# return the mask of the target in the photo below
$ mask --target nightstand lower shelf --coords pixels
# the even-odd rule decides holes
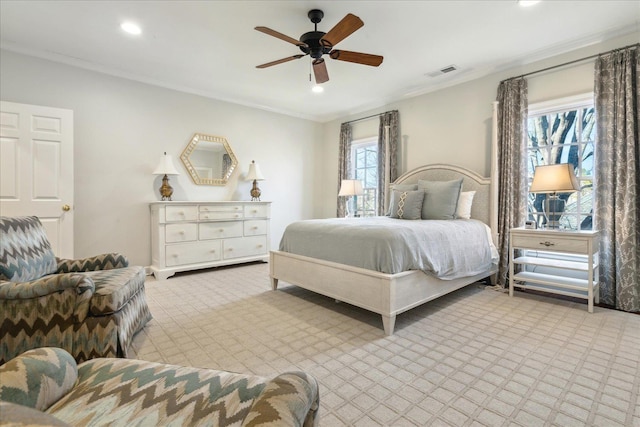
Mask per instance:
[[[590,299],[588,291],[589,284],[588,280],[566,277],[561,277],[553,275],[531,272],[521,272],[516,274],[515,273],[513,286],[525,289],[529,289],[555,293],[558,294],[586,299]],[[598,283],[594,281],[593,288],[595,303],[599,303],[598,292]]]
[[[588,312],[593,312],[594,302],[599,303],[598,273],[599,269],[598,242],[598,231],[575,231],[541,230],[518,228],[512,228],[510,232],[509,271],[509,295],[512,296],[515,287],[586,299]],[[519,266],[522,271],[516,273],[515,266]],[[518,251],[523,252],[518,256],[514,253]],[[542,272],[533,271],[539,268]]]

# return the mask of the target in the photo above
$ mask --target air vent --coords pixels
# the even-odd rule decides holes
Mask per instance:
[[[453,72],[458,70],[457,66],[455,65],[449,65],[439,70],[425,74],[430,77],[437,77],[441,75]]]

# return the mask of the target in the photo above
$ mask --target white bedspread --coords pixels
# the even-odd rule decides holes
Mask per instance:
[[[497,258],[497,252],[491,243],[490,234],[486,225],[478,220],[403,220],[386,217],[374,217],[372,218],[342,218],[300,221],[290,224],[286,229],[280,244],[280,250],[282,251],[392,274],[410,270],[421,270],[445,280],[449,280],[478,274],[488,270]]]

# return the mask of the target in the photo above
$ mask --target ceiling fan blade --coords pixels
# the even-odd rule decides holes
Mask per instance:
[[[266,34],[298,46],[306,46],[306,44],[300,41],[288,36],[264,26],[259,26],[254,29]]]
[[[283,63],[293,60],[301,58],[307,55],[299,54],[293,56],[281,59],[267,63],[256,66],[256,68],[265,68]]]
[[[340,50],[332,50],[329,54],[332,59],[344,61],[377,67],[384,61],[382,56],[350,51]]]
[[[317,84],[321,84],[327,82],[329,79],[328,73],[324,59],[320,58],[313,61],[313,67],[315,78]]]
[[[328,32],[322,38],[320,42],[326,44],[327,42],[330,46],[334,46],[347,37],[363,26],[364,26],[364,22],[358,17],[350,13],[349,13]]]

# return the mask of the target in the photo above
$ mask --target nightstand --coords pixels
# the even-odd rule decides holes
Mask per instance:
[[[509,295],[513,296],[514,287],[541,291],[586,299],[588,303],[588,312],[593,313],[593,304],[599,302],[598,276],[598,260],[599,231],[568,231],[560,230],[515,228],[510,230],[509,271]],[[522,270],[514,275],[515,265],[520,265]],[[515,250],[523,250],[522,255],[515,257]],[[560,274],[564,270],[567,274]]]

